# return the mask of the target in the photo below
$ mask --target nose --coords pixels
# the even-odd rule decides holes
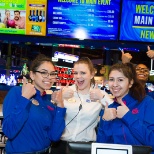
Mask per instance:
[[[77,75],[76,73],[76,78],[80,78],[81,76],[81,74],[79,72]]]
[[[113,86],[116,86],[114,87],[118,86],[118,81],[116,80],[113,81]]]

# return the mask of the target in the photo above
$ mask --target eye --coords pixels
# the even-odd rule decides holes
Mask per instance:
[[[118,82],[122,82],[124,80],[122,79],[118,79]]]
[[[113,78],[109,78],[109,81],[113,81]]]
[[[47,72],[41,72],[42,75],[47,75],[49,73]]]
[[[52,72],[51,71],[50,76],[54,76],[58,74],[57,72]]]
[[[87,74],[85,72],[81,72],[82,75]]]
[[[73,72],[74,75],[77,75],[77,72]]]

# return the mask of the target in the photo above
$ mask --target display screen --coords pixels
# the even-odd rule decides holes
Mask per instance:
[[[69,38],[86,39],[107,40],[116,40],[118,35],[119,12],[120,8],[120,0],[48,0],[47,17],[47,36],[50,36],[62,38]]]
[[[120,30],[120,40],[133,41],[154,42],[154,1],[152,0],[151,1],[147,0],[123,0],[122,9],[121,23]]]
[[[0,0],[0,33],[7,34],[13,34],[32,35],[36,35],[45,36],[46,34],[46,6],[47,0],[4,0]]]
[[[107,148],[97,148],[96,151],[97,151],[96,154],[128,154],[128,150],[126,149],[113,149],[109,148],[111,149]]]

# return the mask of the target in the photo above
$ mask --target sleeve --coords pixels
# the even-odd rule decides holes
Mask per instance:
[[[52,141],[58,141],[60,138],[65,128],[65,120],[64,120],[66,112],[66,108],[64,108],[56,107],[55,110],[53,121],[52,125],[48,133],[49,133],[50,139]]]
[[[29,110],[31,105],[30,100],[27,99],[21,96],[21,89],[18,88],[20,87],[13,87],[15,88],[11,88],[11,89],[8,93],[4,100],[3,105],[3,119],[2,128],[5,135],[10,139],[14,138],[20,131],[22,128],[24,124],[28,118]]]
[[[132,112],[130,111],[126,113],[122,119],[132,133],[135,138],[142,144],[144,145],[151,146],[153,149],[154,151],[154,115],[153,117],[154,111],[154,101],[151,97],[147,102],[140,102],[142,103],[146,103],[146,105],[142,106],[142,107],[139,112],[141,112],[142,116],[144,116],[143,120],[136,115],[137,114],[132,114]],[[149,101],[151,102],[148,102]]]
[[[112,143],[112,133],[110,127],[110,125],[111,121],[106,121],[102,120],[102,117],[104,113],[103,109],[100,114],[101,118],[100,116],[100,121],[98,129],[96,142],[101,143]]]

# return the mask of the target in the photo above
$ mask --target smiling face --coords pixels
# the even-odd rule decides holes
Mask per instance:
[[[136,71],[137,77],[144,85],[147,81],[149,76],[149,69],[147,68],[148,67],[143,64],[139,64],[136,66]]]
[[[90,87],[91,83],[91,79],[95,76],[94,75],[91,71],[90,73],[90,70],[88,66],[88,64],[80,63],[79,64],[75,64],[74,67],[74,79],[77,87],[79,91],[83,91],[81,92],[85,93],[89,92]]]
[[[129,79],[126,77],[125,77],[123,73],[117,70],[112,70],[109,75],[109,79],[108,83],[109,87],[110,90],[113,95],[114,96],[115,96],[117,100],[121,100],[124,96],[128,94],[129,90],[131,87],[133,83],[133,81],[130,81],[129,83]]]
[[[15,21],[19,20],[20,16],[20,13],[18,12],[14,12],[14,20],[17,20]]]
[[[48,77],[42,77],[42,74],[39,72],[43,72],[45,75],[45,72],[51,73],[55,71],[53,64],[50,62],[43,62],[37,69],[36,71],[40,71],[38,72],[34,72],[30,71],[30,76],[33,81],[33,83],[36,88],[37,89],[41,92],[44,92],[42,91],[50,89],[54,82],[55,82],[56,78],[56,76],[53,76],[55,77],[49,75]]]

